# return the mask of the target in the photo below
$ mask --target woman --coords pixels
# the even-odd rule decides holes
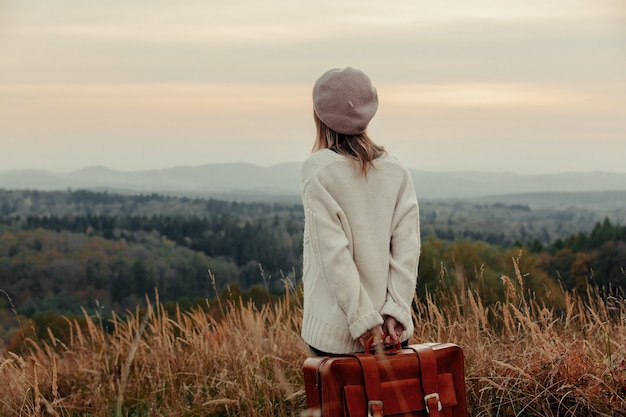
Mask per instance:
[[[355,68],[329,70],[317,80],[313,89],[313,103],[317,134],[312,153],[302,166],[301,188],[305,215],[303,266],[304,297],[303,338],[317,355],[354,353],[363,350],[367,337],[387,334],[384,344],[406,343],[413,333],[411,307],[416,285],[420,246],[418,206],[410,173],[396,158],[368,137],[366,129],[378,106],[377,92],[367,75]]]

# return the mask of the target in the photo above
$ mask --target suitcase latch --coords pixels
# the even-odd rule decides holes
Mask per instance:
[[[438,393],[433,393],[425,396],[424,398],[426,410],[427,413],[430,414],[430,410],[429,408],[428,401],[431,399],[436,399],[437,401],[438,411],[441,412],[443,407]]]
[[[368,401],[368,417],[382,417],[384,416],[383,411],[383,402],[378,400],[371,400],[373,401]]]

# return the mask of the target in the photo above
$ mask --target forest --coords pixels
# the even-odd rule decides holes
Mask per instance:
[[[49,192],[18,190],[0,190],[0,337],[8,344],[16,330],[15,315],[48,321],[52,315],[80,316],[84,311],[105,313],[130,311],[156,293],[162,302],[190,306],[226,291],[235,292],[261,300],[264,294],[279,294],[288,286],[297,286],[300,278],[303,222],[303,213],[301,204],[243,202],[158,195],[126,195],[82,190]],[[524,205],[484,204],[427,201],[420,204],[423,243],[420,263],[418,293],[422,296],[443,286],[462,285],[473,289],[486,303],[502,301],[506,289],[502,284],[502,276],[515,276],[514,264],[524,271],[524,291],[558,304],[560,291],[585,291],[589,282],[611,295],[622,294],[626,286],[626,227],[591,211],[573,208],[536,210]]]

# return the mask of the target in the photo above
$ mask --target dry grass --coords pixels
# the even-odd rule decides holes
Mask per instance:
[[[515,281],[503,275],[502,281],[507,287],[507,301],[487,307],[469,291],[460,296],[453,289],[442,296],[437,306],[430,299],[418,305],[417,321],[425,324],[417,328],[416,339],[420,341],[452,341],[462,346],[466,357],[466,386],[472,416],[626,416],[626,300],[602,296],[590,288],[587,294],[577,295],[566,293],[555,295],[564,298],[565,309],[557,312],[549,306],[521,296],[524,282],[517,267]]]
[[[69,319],[70,337],[64,344],[49,333],[47,343],[41,337],[24,355],[0,352],[0,415],[50,416],[140,416],[298,416],[304,407],[305,395],[300,368],[308,350],[299,337],[301,307],[299,293],[287,291],[285,298],[261,308],[232,301],[217,300],[210,308],[169,314],[157,298],[148,308],[114,320],[115,328],[111,334],[104,331],[99,320],[88,317],[86,326]],[[425,301],[416,301],[415,319],[418,324],[413,342],[452,341],[462,346],[466,355],[467,390],[471,416],[626,416],[626,301],[612,298],[605,299],[592,291],[583,295],[563,294],[565,309],[558,311],[523,297],[523,280],[518,270],[516,278],[501,278],[507,287],[508,301],[486,307],[459,279],[459,285],[437,295],[437,304],[430,295]],[[218,311],[220,319],[205,311]]]

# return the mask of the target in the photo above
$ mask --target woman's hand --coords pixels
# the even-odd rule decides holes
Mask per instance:
[[[358,338],[359,343],[365,348],[367,339],[371,336],[374,336],[374,339],[372,343],[371,348],[375,348],[378,343],[382,342],[383,328],[379,325],[371,329],[366,332]]]
[[[382,328],[387,335],[387,336],[383,342],[387,345],[397,345],[401,343],[401,336],[404,328],[401,324],[397,322],[395,318],[391,316],[384,316],[384,322]]]

